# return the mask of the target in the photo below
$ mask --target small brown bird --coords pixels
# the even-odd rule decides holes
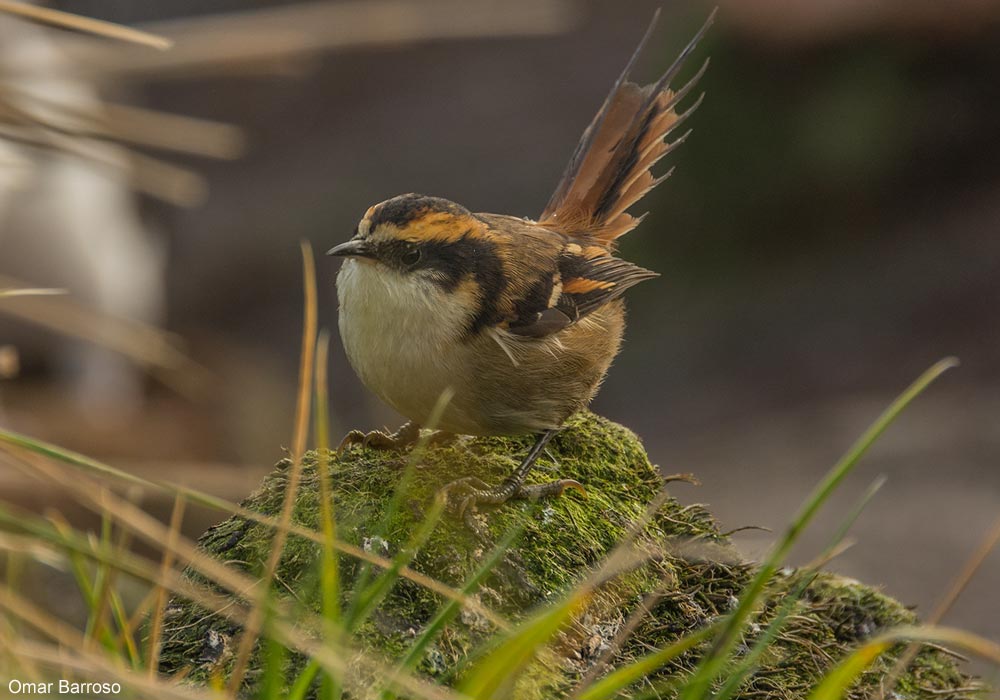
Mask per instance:
[[[666,137],[698,107],[700,97],[684,112],[676,110],[707,68],[708,62],[676,93],[668,86],[713,20],[714,13],[659,80],[643,87],[628,81],[629,72],[652,31],[656,17],[575,150],[559,184],[538,220],[471,211],[449,200],[415,194],[400,195],[367,209],[352,239],[331,249],[328,254],[346,258],[337,278],[340,331],[349,360],[364,384],[409,420],[396,434],[351,432],[344,441],[385,448],[402,447],[414,442],[444,393],[452,394],[435,427],[450,433],[478,435],[537,434],[536,442],[518,468],[501,485],[492,487],[473,477],[460,478],[445,488],[458,494],[457,512],[468,516],[477,503],[500,504],[512,498],[538,498],[582,486],[570,479],[526,487],[524,479],[544,447],[571,414],[589,405],[620,346],[625,322],[623,292],[657,274],[614,256],[616,240],[642,221],[626,211],[671,173],[655,178],[650,168],[687,138],[687,133],[669,142]]]

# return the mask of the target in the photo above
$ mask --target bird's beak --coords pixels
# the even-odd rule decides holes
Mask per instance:
[[[327,251],[327,255],[331,256],[375,258],[375,255],[371,245],[364,240],[358,239],[353,239],[338,245]]]

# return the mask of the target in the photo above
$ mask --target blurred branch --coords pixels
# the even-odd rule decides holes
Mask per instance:
[[[103,101],[98,108],[49,99],[17,88],[9,84],[0,82],[0,125],[4,119],[18,125],[51,130],[66,135],[127,143],[211,158],[233,159],[242,155],[245,144],[244,132],[236,126],[216,121]]]
[[[0,139],[27,146],[58,152],[77,157],[101,167],[127,171],[130,185],[137,190],[179,206],[194,206],[203,201],[207,191],[207,185],[202,177],[193,171],[129,149],[118,151],[109,151],[103,143],[59,129],[4,123],[0,111]]]
[[[148,369],[165,384],[184,394],[197,396],[203,394],[212,377],[207,370],[186,355],[180,348],[177,339],[169,333],[142,323],[101,313],[85,306],[67,296],[46,296],[16,295],[0,293],[0,313],[69,336],[84,340],[124,355]],[[25,290],[25,284],[0,274],[0,290]]]
[[[268,63],[281,62],[318,52],[443,39],[549,35],[567,31],[574,26],[578,13],[573,0],[515,0],[475,2],[468,0],[348,0],[344,2],[314,2],[194,18],[167,20],[146,25],[148,30],[173,38],[175,50],[160,54],[131,50],[113,50],[83,37],[64,38],[59,44],[77,65],[102,77],[117,80],[124,78],[203,77],[206,70],[231,71],[235,65],[257,70]]]
[[[133,149],[109,150],[105,143],[126,143],[215,158],[234,158],[241,154],[244,143],[243,132],[236,127],[222,123],[115,104],[91,105],[64,104],[20,91],[0,81],[0,137],[15,143],[72,155],[104,167],[126,171],[133,188],[179,206],[192,206],[202,202],[208,188],[202,177],[193,171],[138,152]]]
[[[0,0],[0,12],[6,13],[48,25],[132,43],[163,50],[169,49],[173,44],[169,39],[143,31],[117,24],[43,7],[5,0]]]
[[[64,289],[46,288],[6,288],[0,287],[0,299],[9,297],[26,296],[49,296],[66,294],[68,292]]]
[[[148,33],[51,10],[0,0],[0,12],[100,35],[139,41],[144,47],[110,47],[89,37],[54,37],[74,70],[98,79],[181,77],[203,77],[207,68],[222,72],[272,67],[316,53],[336,49],[436,39],[551,34],[570,29],[576,15],[572,0],[514,0],[474,3],[467,0],[357,0],[304,3],[283,7],[158,22]],[[179,206],[197,206],[207,194],[207,184],[198,173],[129,148],[107,149],[106,143],[166,150],[212,158],[235,158],[243,153],[243,131],[231,125],[117,104],[58,101],[16,86],[17,73],[12,81],[0,75],[0,138],[16,144],[64,153],[109,168],[124,170],[135,189]],[[166,47],[160,33],[177,39],[173,50],[163,53],[149,52],[144,46]]]
[[[0,345],[0,379],[9,379],[15,377],[19,373],[20,367],[20,361],[17,349],[11,345]]]
[[[243,154],[245,146],[245,137],[242,129],[226,123],[114,103],[104,103],[104,133],[107,137],[144,146],[221,159],[235,159]]]

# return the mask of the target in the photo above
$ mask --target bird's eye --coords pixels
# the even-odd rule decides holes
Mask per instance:
[[[419,262],[422,256],[420,249],[414,248],[403,253],[400,259],[406,266],[412,266]]]

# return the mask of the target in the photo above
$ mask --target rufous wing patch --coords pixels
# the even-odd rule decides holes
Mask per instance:
[[[642,281],[658,276],[655,272],[650,271],[629,262],[613,256],[605,249],[601,249],[601,255],[596,255],[592,247],[585,248],[580,255],[569,252],[568,246],[559,260],[560,271],[563,277],[563,297],[559,302],[564,305],[572,304],[578,316],[582,317],[609,302],[620,297],[626,290]]]
[[[608,290],[615,286],[615,283],[610,281],[597,280],[580,277],[576,277],[565,280],[563,284],[563,293],[572,295],[585,294],[599,290]]]

